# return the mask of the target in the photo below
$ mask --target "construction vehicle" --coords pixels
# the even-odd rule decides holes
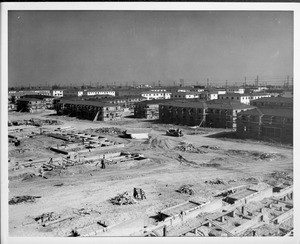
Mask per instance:
[[[178,129],[171,128],[170,130],[169,128],[166,132],[166,135],[171,136],[179,137],[183,136],[183,132],[179,129]]]

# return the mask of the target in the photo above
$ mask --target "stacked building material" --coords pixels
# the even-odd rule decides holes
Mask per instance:
[[[42,225],[43,225],[47,222],[53,221],[61,217],[57,215],[53,212],[48,212],[50,213],[43,213],[43,214],[38,216],[34,218],[35,221]]]
[[[23,196],[18,196],[14,197],[10,200],[9,201],[9,205],[13,205],[18,204],[24,202],[34,202],[36,198],[41,198],[41,196],[30,196],[27,195]]]

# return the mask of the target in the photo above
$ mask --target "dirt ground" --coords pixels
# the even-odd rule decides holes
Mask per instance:
[[[122,129],[135,128],[149,130],[150,140],[137,140],[123,139],[116,135],[103,135],[106,137],[125,144],[124,151],[137,152],[141,153],[149,159],[138,161],[130,161],[109,166],[105,170],[92,166],[77,166],[71,167],[59,174],[49,174],[47,179],[35,177],[24,180],[22,177],[9,181],[9,198],[23,195],[42,196],[32,203],[23,203],[15,205],[9,205],[9,226],[10,236],[67,236],[75,229],[87,228],[89,233],[95,230],[91,226],[98,221],[104,221],[110,226],[114,226],[104,235],[119,236],[126,236],[154,223],[153,217],[159,211],[167,207],[195,198],[209,199],[223,189],[247,183],[260,181],[275,185],[286,181],[286,179],[275,177],[274,172],[279,171],[292,175],[293,169],[293,147],[248,140],[215,138],[210,135],[225,131],[220,129],[200,129],[196,130],[185,126],[180,126],[184,133],[183,137],[169,137],[165,135],[165,131],[170,125],[158,124],[150,121],[127,118],[119,122],[94,122],[61,116],[57,116],[50,111],[41,114],[13,113],[9,114],[9,120],[37,118],[50,118],[62,121],[64,126],[72,126],[78,130],[95,129],[105,127],[117,127]],[[36,159],[50,157],[55,154],[46,148],[52,144],[57,143],[57,139],[45,140],[40,136],[33,139],[25,138],[21,147],[10,146],[8,155],[17,159],[30,158]],[[132,193],[134,187],[142,188],[146,192],[147,199],[132,205],[125,205],[119,206],[111,204],[108,200],[125,191]],[[40,227],[32,218],[47,212],[54,212],[63,218],[68,217],[74,218],[48,227]],[[192,196],[175,192],[183,183],[192,185],[195,192]],[[201,153],[179,151],[175,147],[192,143],[196,147],[201,148]],[[83,217],[73,213],[82,208],[96,210],[97,212]],[[207,183],[217,178],[222,180],[224,184],[215,185]],[[187,160],[181,163],[178,158],[179,154]],[[267,153],[272,156],[266,157],[260,156]],[[56,126],[44,126],[50,129]]]

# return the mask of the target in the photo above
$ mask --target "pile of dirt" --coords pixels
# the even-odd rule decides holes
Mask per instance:
[[[130,196],[129,196],[128,192],[123,192],[125,193],[120,194],[115,197],[110,199],[109,201],[114,205],[124,205],[135,204],[136,202],[136,200]]]
[[[265,160],[270,161],[274,160],[281,159],[285,156],[282,155],[277,153],[264,153],[256,151],[240,150],[227,150],[227,155],[241,156],[244,157],[251,157],[255,160]]]
[[[10,200],[9,201],[9,205],[13,205],[18,204],[24,202],[35,202],[36,197],[37,198],[41,198],[41,196],[30,196],[26,195],[24,196],[18,196],[14,197]]]
[[[193,189],[192,188],[193,185],[188,184],[186,185],[182,185],[177,191],[177,192],[186,194],[190,195],[194,195],[195,193]]]
[[[121,134],[123,130],[119,128],[115,127],[105,127],[97,129],[96,128],[95,132],[103,134]]]
[[[174,149],[177,150],[184,152],[197,153],[204,154],[202,153],[207,153],[207,151],[205,151],[199,148],[200,147],[196,147],[192,144],[188,144],[184,143],[180,145],[179,145]]]
[[[159,137],[154,137],[156,138],[150,138],[146,141],[143,143],[150,145],[150,148],[157,148],[166,150],[173,149],[176,145],[177,144],[176,142],[172,140]]]

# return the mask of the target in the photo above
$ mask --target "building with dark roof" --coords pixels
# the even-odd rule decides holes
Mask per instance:
[[[174,124],[179,124],[188,125],[192,126],[199,125],[205,126],[206,114],[207,106],[206,101],[202,100],[192,99],[185,99],[183,100],[179,100],[165,103],[159,105],[159,121],[163,123]]]
[[[234,101],[229,100],[225,100],[217,99],[216,100],[212,100],[207,102],[207,107],[206,125],[210,127],[219,128],[229,128],[236,129],[236,122],[237,114],[242,111],[246,111],[247,110],[252,109],[255,107],[233,100]]]
[[[293,98],[279,97],[269,97],[265,98],[262,98],[251,101],[250,104],[257,107],[262,108],[268,108],[277,109],[281,108],[282,109],[284,108],[293,109]]]
[[[169,100],[163,99],[156,99],[152,100],[148,100],[135,103],[134,110],[134,117],[137,118],[154,119],[158,119],[159,117],[159,105],[165,103],[169,102]]]
[[[244,111],[238,114],[237,125],[237,132],[240,137],[247,138],[252,138],[262,140],[281,142],[293,143],[293,110],[291,109],[280,108],[276,109],[268,108],[255,108],[251,110]]]
[[[164,123],[168,123],[181,124],[193,126],[197,125],[201,126],[219,128],[229,128],[236,129],[236,118],[238,112],[248,110],[254,107],[234,101],[222,100],[217,99],[209,101],[195,99],[193,100],[182,100],[161,104],[159,107],[159,118],[160,122]]]
[[[53,109],[53,102],[55,98],[55,97],[48,95],[32,94],[34,95],[25,95],[20,98],[34,98],[42,101],[42,103],[45,107],[45,108],[49,109]]]
[[[56,108],[57,114],[72,116],[80,118],[85,119],[96,121],[108,121],[117,120],[121,118],[123,114],[123,109],[118,105],[110,103],[106,103],[99,101],[72,100],[66,100],[62,99],[56,104]]]
[[[134,108],[136,103],[147,100],[146,98],[139,95],[122,96],[118,96],[100,95],[96,95],[98,96],[88,97],[84,97],[84,100],[97,101],[98,100],[105,102],[116,104],[120,105],[121,107],[126,108],[132,109]]]
[[[17,111],[22,112],[29,112],[31,113],[35,112],[39,112],[45,110],[45,106],[42,100],[34,98],[19,98],[17,102]]]

